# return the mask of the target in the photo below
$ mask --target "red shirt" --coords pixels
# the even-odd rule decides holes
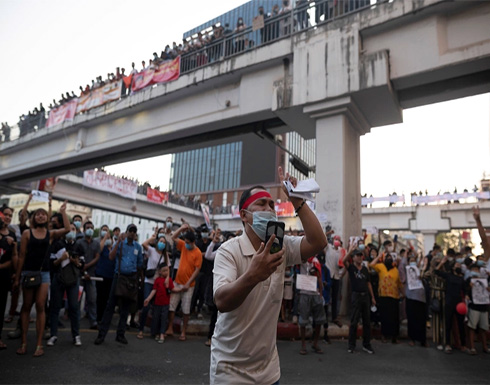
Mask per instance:
[[[167,291],[167,287],[165,285],[165,278],[161,277],[159,277],[154,280],[153,290],[156,290],[155,299],[154,304],[158,306],[169,305],[170,299],[170,295]],[[172,279],[168,276],[169,281],[168,285],[168,289],[171,290],[175,287],[174,286]]]

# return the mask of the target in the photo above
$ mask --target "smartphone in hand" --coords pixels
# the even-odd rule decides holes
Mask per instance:
[[[273,235],[277,236],[276,237],[272,246],[271,247],[270,252],[271,254],[279,252],[283,248],[284,234],[285,225],[283,222],[269,221],[267,224],[266,237],[265,242],[266,244]]]

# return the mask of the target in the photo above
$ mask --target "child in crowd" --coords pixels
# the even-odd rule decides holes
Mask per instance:
[[[159,277],[155,279],[153,289],[144,302],[144,306],[148,306],[151,300],[155,297],[153,310],[152,335],[156,335],[155,340],[159,343],[163,343],[165,339],[165,332],[167,328],[169,306],[170,300],[170,292],[180,292],[182,289],[175,288],[173,281],[169,276],[169,267],[165,264],[161,264],[158,266],[159,272]]]

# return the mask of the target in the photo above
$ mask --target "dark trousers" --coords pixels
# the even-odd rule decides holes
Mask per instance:
[[[9,286],[4,284],[3,282],[0,282],[0,334],[0,341],[3,328],[4,320],[4,316],[6,308],[7,301],[9,289]]]
[[[166,332],[168,324],[168,319],[169,305],[154,305],[153,308],[152,330],[151,335],[158,335],[158,333],[163,334]]]
[[[363,332],[363,346],[369,346],[371,337],[370,320],[370,302],[368,293],[360,293],[352,292],[352,298],[351,309],[352,307],[351,321],[349,331],[349,348],[355,348],[356,344],[357,332],[357,327],[360,319],[362,316]]]
[[[208,339],[211,339],[214,333],[215,325],[217,320],[218,310],[216,306],[214,304],[210,306],[209,307],[211,311],[210,325],[209,326]]]
[[[102,319],[109,297],[113,281],[113,279],[104,277],[102,282],[96,281],[97,300],[96,298],[97,306],[97,323],[100,323]]]
[[[129,313],[129,308],[132,303],[131,301],[124,299],[115,297],[115,289],[117,281],[117,273],[112,284],[111,289],[106,307],[99,328],[99,337],[105,338],[109,329],[115,309],[116,304],[119,304],[119,313],[120,317],[117,329],[117,336],[124,336],[126,330],[126,326],[127,320]]]
[[[146,322],[149,311],[152,305],[151,303],[147,305],[149,306],[144,306],[141,311],[139,322],[139,331],[143,332],[146,325]],[[153,284],[145,282],[144,285],[144,299],[148,298],[153,288]],[[155,309],[153,309],[153,316],[154,318]],[[153,326],[152,328],[152,335],[154,335],[153,330],[154,332]]]
[[[336,279],[332,279],[331,294],[331,299],[332,317],[332,321],[336,320],[338,316],[339,294],[340,290],[340,280]]]
[[[80,315],[80,309],[78,300],[79,288],[79,280],[73,285],[69,287],[65,287],[59,280],[57,274],[55,274],[52,280],[50,290],[50,309],[49,313],[50,323],[50,328],[51,336],[57,336],[58,332],[58,327],[59,315],[63,300],[63,295],[66,290],[68,307],[68,312],[70,320],[72,336],[73,338],[79,335]]]
[[[454,316],[455,316],[458,324],[458,328],[460,336],[461,345],[465,347],[466,343],[464,321],[465,316],[460,314],[456,311],[456,307],[457,303],[446,303],[445,310],[445,324],[446,344],[451,346],[451,334]]]

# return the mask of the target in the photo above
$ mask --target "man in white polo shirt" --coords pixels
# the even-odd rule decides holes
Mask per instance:
[[[273,254],[269,253],[274,237],[264,245],[267,221],[277,221],[273,200],[268,192],[261,186],[255,186],[243,193],[239,205],[241,219],[244,227],[243,234],[224,243],[217,251],[214,268],[214,299],[219,312],[211,347],[210,384],[248,383],[273,384],[278,382],[280,377],[280,367],[276,344],[277,322],[283,294],[285,268],[305,261],[322,250],[326,246],[327,240],[317,219],[303,199],[292,197],[291,201],[302,223],[305,233],[303,237],[284,236],[284,246],[282,250]],[[289,180],[295,187],[296,179],[286,174],[285,179],[281,168],[279,168],[280,181]],[[284,188],[285,193],[289,197],[288,191]]]

